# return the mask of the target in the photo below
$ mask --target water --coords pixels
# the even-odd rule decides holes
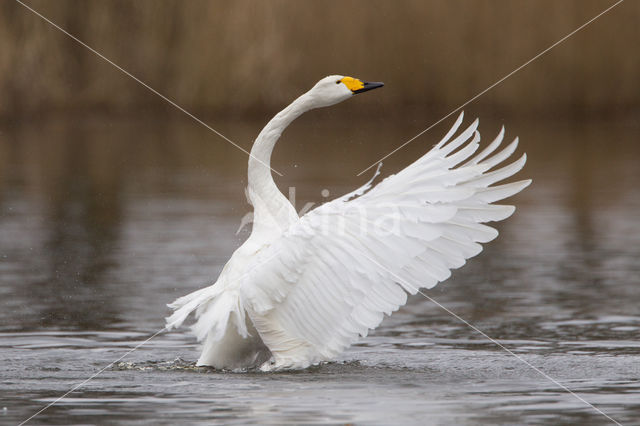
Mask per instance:
[[[248,208],[244,196],[246,156],[188,120],[61,118],[42,122],[5,125],[0,133],[0,424],[17,424],[123,355],[162,328],[167,302],[214,281],[231,252],[246,238],[248,227],[235,234]],[[512,200],[519,207],[515,215],[499,227],[502,236],[445,283],[427,294],[623,424],[640,424],[640,280],[640,181],[638,123],[630,120],[593,122],[542,119],[530,122],[508,119],[508,137],[519,133],[531,161],[521,176],[532,177],[535,184]],[[335,362],[300,371],[267,374],[220,372],[194,366],[199,347],[185,331],[160,334],[34,419],[32,424],[94,424],[259,423],[608,424],[606,418],[426,299],[418,296]],[[273,167],[285,175],[277,181],[285,192],[293,186],[297,209],[323,201],[322,189],[337,197],[368,179],[354,174],[429,124],[422,117],[342,123],[343,108],[317,113],[294,124],[276,150]],[[386,174],[397,170],[429,147],[444,130],[439,127],[384,163]],[[263,122],[228,119],[218,128],[247,148]],[[503,121],[490,115],[480,122],[485,141],[493,136]]]

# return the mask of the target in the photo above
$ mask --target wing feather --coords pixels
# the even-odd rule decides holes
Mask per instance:
[[[480,253],[483,243],[493,240],[499,233],[486,223],[505,219],[514,212],[514,206],[490,204],[517,193],[530,184],[529,180],[491,186],[517,173],[526,163],[526,155],[502,168],[493,169],[512,155],[517,148],[518,138],[495,154],[504,137],[504,127],[492,142],[477,155],[480,138],[477,120],[454,137],[462,122],[462,113],[446,136],[425,155],[403,170],[372,187],[372,180],[355,191],[309,212],[287,230],[283,236],[258,253],[255,265],[240,286],[245,308],[265,343],[274,355],[276,368],[305,367],[313,363],[335,357],[358,338],[379,325],[382,319],[406,303],[407,293],[414,294],[421,288],[430,288],[450,277],[451,270],[463,266],[467,259]]]
[[[478,163],[484,159],[498,148],[502,142],[504,135],[505,129],[503,125],[499,133],[493,141],[477,155],[470,160],[466,165],[474,164]]]

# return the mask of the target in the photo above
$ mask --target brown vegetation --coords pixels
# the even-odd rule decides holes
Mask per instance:
[[[106,0],[28,0],[28,4],[164,94],[193,111],[237,112],[260,111],[283,105],[324,75],[338,73],[387,82],[388,90],[375,101],[385,106],[420,105],[428,108],[437,105],[457,106],[611,5],[613,0],[559,0],[308,1]],[[5,116],[62,109],[100,109],[129,112],[164,107],[164,102],[18,4],[8,0],[0,3],[0,113]],[[640,2],[628,0],[490,93],[488,101],[503,109],[516,105],[535,111],[617,111],[638,105],[640,58],[638,54]]]

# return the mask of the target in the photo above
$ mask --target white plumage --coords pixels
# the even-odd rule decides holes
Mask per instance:
[[[371,187],[373,179],[358,190],[320,206],[299,219],[293,207],[275,185],[268,166],[272,149],[284,128],[305,111],[339,102],[359,92],[380,86],[341,76],[330,76],[323,79],[270,121],[257,138],[250,156],[248,193],[254,208],[254,226],[251,236],[232,256],[215,284],[181,298],[170,305],[176,312],[166,320],[169,328],[179,326],[191,312],[196,311],[197,321],[192,328],[198,339],[205,342],[198,364],[224,368],[260,367],[264,369],[303,368],[321,361],[333,359],[360,337],[380,324],[385,314],[389,315],[407,302],[407,293],[415,294],[419,288],[431,288],[451,275],[451,269],[458,268],[482,250],[480,243],[491,241],[499,232],[484,223],[505,219],[513,213],[515,207],[491,204],[517,193],[530,184],[530,180],[494,185],[518,172],[525,165],[526,155],[503,167],[495,167],[512,155],[517,146],[518,139],[496,153],[503,139],[504,129],[486,148],[476,154],[479,144],[478,120],[455,136],[462,122],[462,113],[444,138],[425,155],[398,173]]]

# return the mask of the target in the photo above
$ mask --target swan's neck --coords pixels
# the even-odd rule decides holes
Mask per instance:
[[[261,232],[273,230],[278,227],[282,231],[287,228],[291,221],[298,218],[292,205],[278,189],[272,177],[270,166],[271,154],[278,139],[290,123],[305,112],[313,108],[312,98],[308,94],[304,94],[279,113],[265,126],[256,139],[252,148],[248,166],[248,194],[254,209],[253,235]]]

